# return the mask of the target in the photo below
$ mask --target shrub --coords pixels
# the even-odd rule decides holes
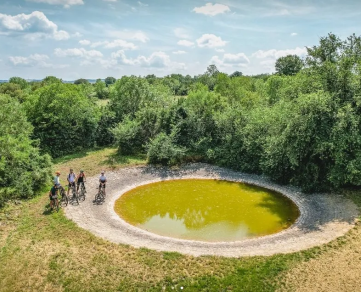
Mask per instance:
[[[175,145],[174,140],[174,131],[171,135],[167,135],[163,133],[158,134],[155,138],[151,140],[147,146],[148,151],[147,154],[148,158],[148,162],[153,164],[172,165],[176,164],[181,162],[184,157],[186,152],[185,148]]]

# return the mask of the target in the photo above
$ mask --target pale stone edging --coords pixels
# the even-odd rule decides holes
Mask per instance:
[[[143,167],[134,167],[122,169],[115,172],[108,172],[107,197],[104,205],[94,205],[92,201],[96,192],[95,188],[98,184],[98,177],[88,178],[87,185],[88,195],[86,201],[77,206],[70,205],[66,209],[66,215],[81,227],[88,230],[94,234],[116,243],[128,244],[137,247],[144,247],[160,251],[173,251],[196,256],[205,255],[212,255],[232,257],[262,255],[266,256],[281,253],[290,253],[327,243],[343,235],[353,227],[358,213],[357,207],[350,201],[339,195],[320,194],[304,195],[297,188],[275,184],[265,177],[235,172],[227,169],[205,164],[188,164],[177,170],[171,170],[167,168]],[[114,203],[122,194],[135,187],[157,181],[188,178],[196,178],[219,179],[249,183],[277,191],[293,200],[299,208],[301,214],[297,221],[289,228],[279,233],[262,237],[233,242],[205,242],[177,239],[157,235],[135,227],[122,220],[114,211]]]

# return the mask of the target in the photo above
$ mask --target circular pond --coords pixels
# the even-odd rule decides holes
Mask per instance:
[[[137,227],[159,235],[183,239],[214,242],[219,241],[236,241],[248,238],[267,235],[279,232],[293,224],[299,216],[299,211],[296,205],[289,199],[279,193],[255,186],[242,183],[219,180],[201,179],[182,179],[153,183],[135,188],[122,195],[115,203],[115,211],[125,221]]]

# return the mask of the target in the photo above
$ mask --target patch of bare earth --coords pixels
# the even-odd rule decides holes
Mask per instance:
[[[289,270],[282,282],[281,288],[278,291],[284,291],[311,292],[309,291],[326,292],[349,292],[361,291],[361,226],[359,222],[358,225],[343,237],[331,244],[329,248],[317,258],[299,264],[294,268]]]

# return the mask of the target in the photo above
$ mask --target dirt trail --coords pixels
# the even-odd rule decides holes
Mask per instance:
[[[94,234],[116,243],[129,244],[136,247],[146,247],[150,249],[161,251],[174,251],[195,256],[206,255],[214,255],[232,257],[262,255],[271,255],[279,253],[290,253],[306,249],[329,242],[343,235],[354,226],[354,221],[358,213],[356,207],[353,203],[342,196],[321,194],[305,195],[295,188],[277,185],[271,182],[267,178],[254,175],[245,174],[205,164],[190,164],[174,171],[168,168],[140,167],[127,168],[107,173],[107,197],[104,205],[97,205],[92,202],[93,196],[88,196],[87,200],[78,206],[67,206],[66,215],[81,227],[90,231]],[[301,215],[295,224],[290,228],[277,234],[235,242],[223,242],[211,243],[170,238],[157,235],[137,228],[123,221],[114,211],[114,201],[124,193],[137,186],[157,181],[184,178],[211,178],[245,182],[265,187],[282,193],[292,199],[299,207]],[[94,190],[98,183],[98,177],[88,178],[87,186],[89,191]]]

